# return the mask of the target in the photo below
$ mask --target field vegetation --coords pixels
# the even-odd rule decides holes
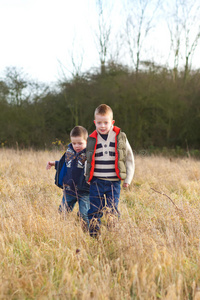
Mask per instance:
[[[106,219],[102,220],[101,236],[97,239],[93,239],[86,233],[82,231],[77,214],[77,208],[70,214],[65,217],[57,214],[63,191],[54,185],[54,170],[47,171],[45,167],[48,160],[60,159],[61,151],[43,151],[0,149],[0,156],[1,165],[0,172],[0,299],[108,299],[180,299],[200,299],[200,220],[199,216],[200,208],[200,161],[189,158],[165,158],[161,156],[148,156],[136,155],[136,170],[134,179],[130,189],[121,192],[120,208],[121,218],[114,228],[107,230]]]

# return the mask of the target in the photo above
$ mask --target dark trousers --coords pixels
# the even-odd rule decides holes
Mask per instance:
[[[90,224],[90,234],[95,236],[98,232],[100,228],[101,221],[100,219],[103,215],[103,209],[106,209],[109,213],[114,214],[119,216],[118,207],[119,200],[120,196],[121,186],[121,181],[114,181],[104,180],[96,178],[93,178],[90,184],[90,208],[88,212],[88,217]]]
[[[72,211],[77,201],[79,205],[79,213],[81,218],[86,222],[87,226],[89,226],[88,213],[88,211],[90,207],[89,197],[89,193],[84,192],[80,192],[73,195],[67,193],[69,192],[64,190],[63,193],[62,203],[59,208],[59,211],[62,212],[63,210]]]

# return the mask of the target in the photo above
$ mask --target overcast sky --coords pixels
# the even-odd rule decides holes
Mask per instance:
[[[1,39],[0,56],[0,75],[2,75],[6,67],[13,66],[21,68],[34,79],[45,82],[57,81],[61,75],[61,64],[68,76],[72,70],[73,72],[71,54],[73,53],[76,65],[80,65],[81,57],[83,57],[82,71],[99,66],[99,58],[97,48],[95,44],[95,33],[97,30],[98,19],[96,7],[96,0],[0,0],[0,35]],[[151,59],[153,54],[157,56],[159,62],[167,60],[167,54],[169,51],[169,33],[166,33],[166,24],[160,22],[160,26],[151,34],[150,49],[151,53],[147,53],[149,59]],[[123,18],[122,5],[123,0],[109,0],[108,3],[115,3],[111,12],[115,17],[112,26],[117,33],[120,18]],[[112,51],[115,51],[115,38],[112,42],[113,47]]]
[[[94,15],[95,7],[95,1],[87,0],[0,0],[0,28],[1,33],[0,68],[0,73],[8,66],[14,66],[22,68],[34,78],[43,81],[56,81],[60,72],[60,62],[67,68],[71,69],[71,53],[74,53],[74,56],[82,55],[84,47],[88,42],[88,38],[91,39],[92,25],[94,16],[89,13],[92,11]],[[87,53],[83,63],[85,68],[88,68],[96,62],[98,55],[96,49],[90,42],[91,52],[88,60]]]

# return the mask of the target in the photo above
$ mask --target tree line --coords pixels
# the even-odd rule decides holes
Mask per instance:
[[[110,61],[105,67],[104,71],[98,69],[80,75],[76,74],[73,78],[60,81],[53,87],[34,82],[26,78],[22,70],[14,68],[7,68],[5,79],[0,81],[0,140],[1,146],[26,148],[31,147],[38,149],[51,148],[56,144],[63,143],[64,145],[68,143],[70,130],[76,125],[81,125],[87,128],[90,134],[94,129],[93,116],[95,108],[102,103],[106,103],[112,107],[114,114],[115,124],[121,128],[126,133],[132,147],[137,151],[144,149],[161,149],[165,147],[179,149],[199,149],[200,145],[200,70],[191,71],[185,79],[185,72],[178,72],[175,79],[173,70],[146,62],[142,70],[132,70],[126,66],[115,63]]]
[[[26,148],[33,147],[39,149],[50,148],[58,144],[68,144],[70,129],[79,124],[87,128],[90,134],[94,129],[93,116],[95,108],[102,103],[106,103],[112,107],[116,123],[127,135],[132,147],[137,151],[144,149],[151,151],[170,149],[175,149],[180,154],[183,148],[188,154],[193,148],[199,154],[200,138],[200,70],[192,68],[192,59],[197,51],[200,40],[200,4],[193,0],[187,2],[179,0],[165,2],[161,0],[122,1],[125,18],[120,21],[119,31],[114,35],[114,21],[112,1],[96,0],[97,13],[96,18],[98,24],[95,28],[95,41],[99,57],[99,67],[86,72],[82,72],[83,55],[78,59],[73,52],[71,56],[72,65],[70,78],[64,77],[53,86],[36,82],[31,79],[21,70],[11,66],[5,70],[5,76],[0,79],[0,145],[10,147],[21,147]],[[168,62],[164,65],[155,62],[157,58],[149,59],[148,51],[149,45],[154,46],[155,53],[159,42],[155,43],[152,34],[154,29],[163,24],[163,19],[166,22],[170,38],[169,55],[172,61],[171,67]]]

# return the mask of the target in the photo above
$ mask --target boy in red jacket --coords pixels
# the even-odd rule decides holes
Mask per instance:
[[[100,219],[103,215],[102,211],[106,206],[110,213],[119,215],[118,208],[121,186],[121,180],[124,180],[123,187],[128,187],[132,180],[134,173],[135,166],[133,153],[130,145],[126,137],[125,133],[121,132],[120,128],[114,126],[113,113],[111,108],[107,104],[102,104],[97,107],[94,114],[96,130],[88,137],[86,151],[87,162],[86,173],[86,179],[90,184],[90,208],[88,212],[88,216],[90,223],[90,236],[96,236],[100,228]],[[105,205],[105,198],[106,196],[107,205]]]

